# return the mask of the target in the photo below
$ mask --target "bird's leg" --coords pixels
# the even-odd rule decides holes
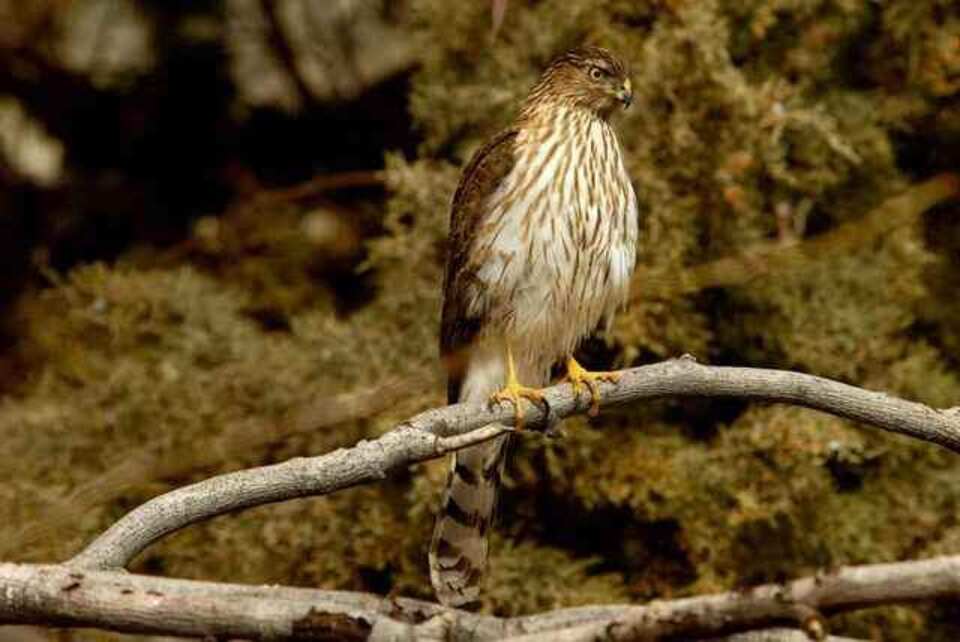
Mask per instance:
[[[508,401],[515,405],[515,429],[523,429],[523,415],[521,407],[521,398],[526,398],[532,402],[546,404],[543,394],[540,390],[523,386],[519,383],[511,350],[508,344],[506,348],[507,368],[507,381],[505,386],[490,397],[490,403],[496,403]]]
[[[579,395],[582,385],[586,385],[590,392],[591,396],[591,406],[588,414],[591,416],[597,416],[599,412],[600,391],[596,381],[601,380],[615,383],[620,379],[620,374],[615,372],[595,372],[589,371],[584,368],[571,356],[567,359],[567,371],[566,380],[572,383],[576,395]]]

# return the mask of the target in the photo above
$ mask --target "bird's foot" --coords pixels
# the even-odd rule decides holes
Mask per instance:
[[[490,404],[505,402],[504,401],[514,404],[515,410],[515,423],[514,425],[517,430],[522,430],[524,422],[521,403],[521,399],[525,398],[536,404],[541,404],[549,411],[544,394],[538,389],[526,387],[522,385],[514,378],[510,378],[504,388],[490,396]]]
[[[570,382],[573,386],[575,394],[579,396],[582,386],[586,385],[591,395],[591,406],[588,414],[596,417],[599,413],[599,402],[601,397],[597,381],[607,381],[615,384],[620,378],[620,374],[615,372],[595,372],[589,371],[582,367],[572,356],[567,362],[567,373],[565,380]]]

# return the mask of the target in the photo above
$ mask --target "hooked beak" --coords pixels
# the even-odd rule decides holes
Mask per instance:
[[[624,105],[624,109],[629,108],[632,102],[633,97],[632,84],[629,78],[627,78],[620,89],[616,93],[616,98]]]

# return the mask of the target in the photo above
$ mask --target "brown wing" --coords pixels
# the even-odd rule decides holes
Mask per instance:
[[[476,233],[483,224],[488,213],[486,209],[487,201],[511,170],[515,162],[514,148],[518,130],[512,129],[500,133],[476,152],[464,170],[452,204],[445,276],[440,343],[440,352],[445,361],[448,373],[448,403],[457,402],[470,345],[482,329],[484,321],[483,314],[468,315],[467,284],[471,276],[467,271],[468,260],[476,239]]]

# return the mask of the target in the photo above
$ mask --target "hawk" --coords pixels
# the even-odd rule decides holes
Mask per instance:
[[[615,133],[608,120],[618,105],[629,106],[633,95],[625,65],[607,49],[585,46],[561,55],[548,66],[525,100],[512,126],[494,137],[475,154],[464,170],[452,204],[444,287],[440,347],[448,368],[448,402],[510,401],[515,405],[519,423],[521,398],[540,403],[544,397],[537,389],[548,382],[551,365],[566,357],[567,375],[578,393],[586,385],[592,398],[592,414],[598,410],[598,379],[615,380],[614,373],[588,372],[572,356],[578,343],[625,302],[635,261],[638,220],[636,198]],[[476,605],[487,553],[486,533],[492,518],[509,438],[505,436],[454,454],[441,513],[437,520],[429,554],[430,578],[440,602],[457,607]]]

